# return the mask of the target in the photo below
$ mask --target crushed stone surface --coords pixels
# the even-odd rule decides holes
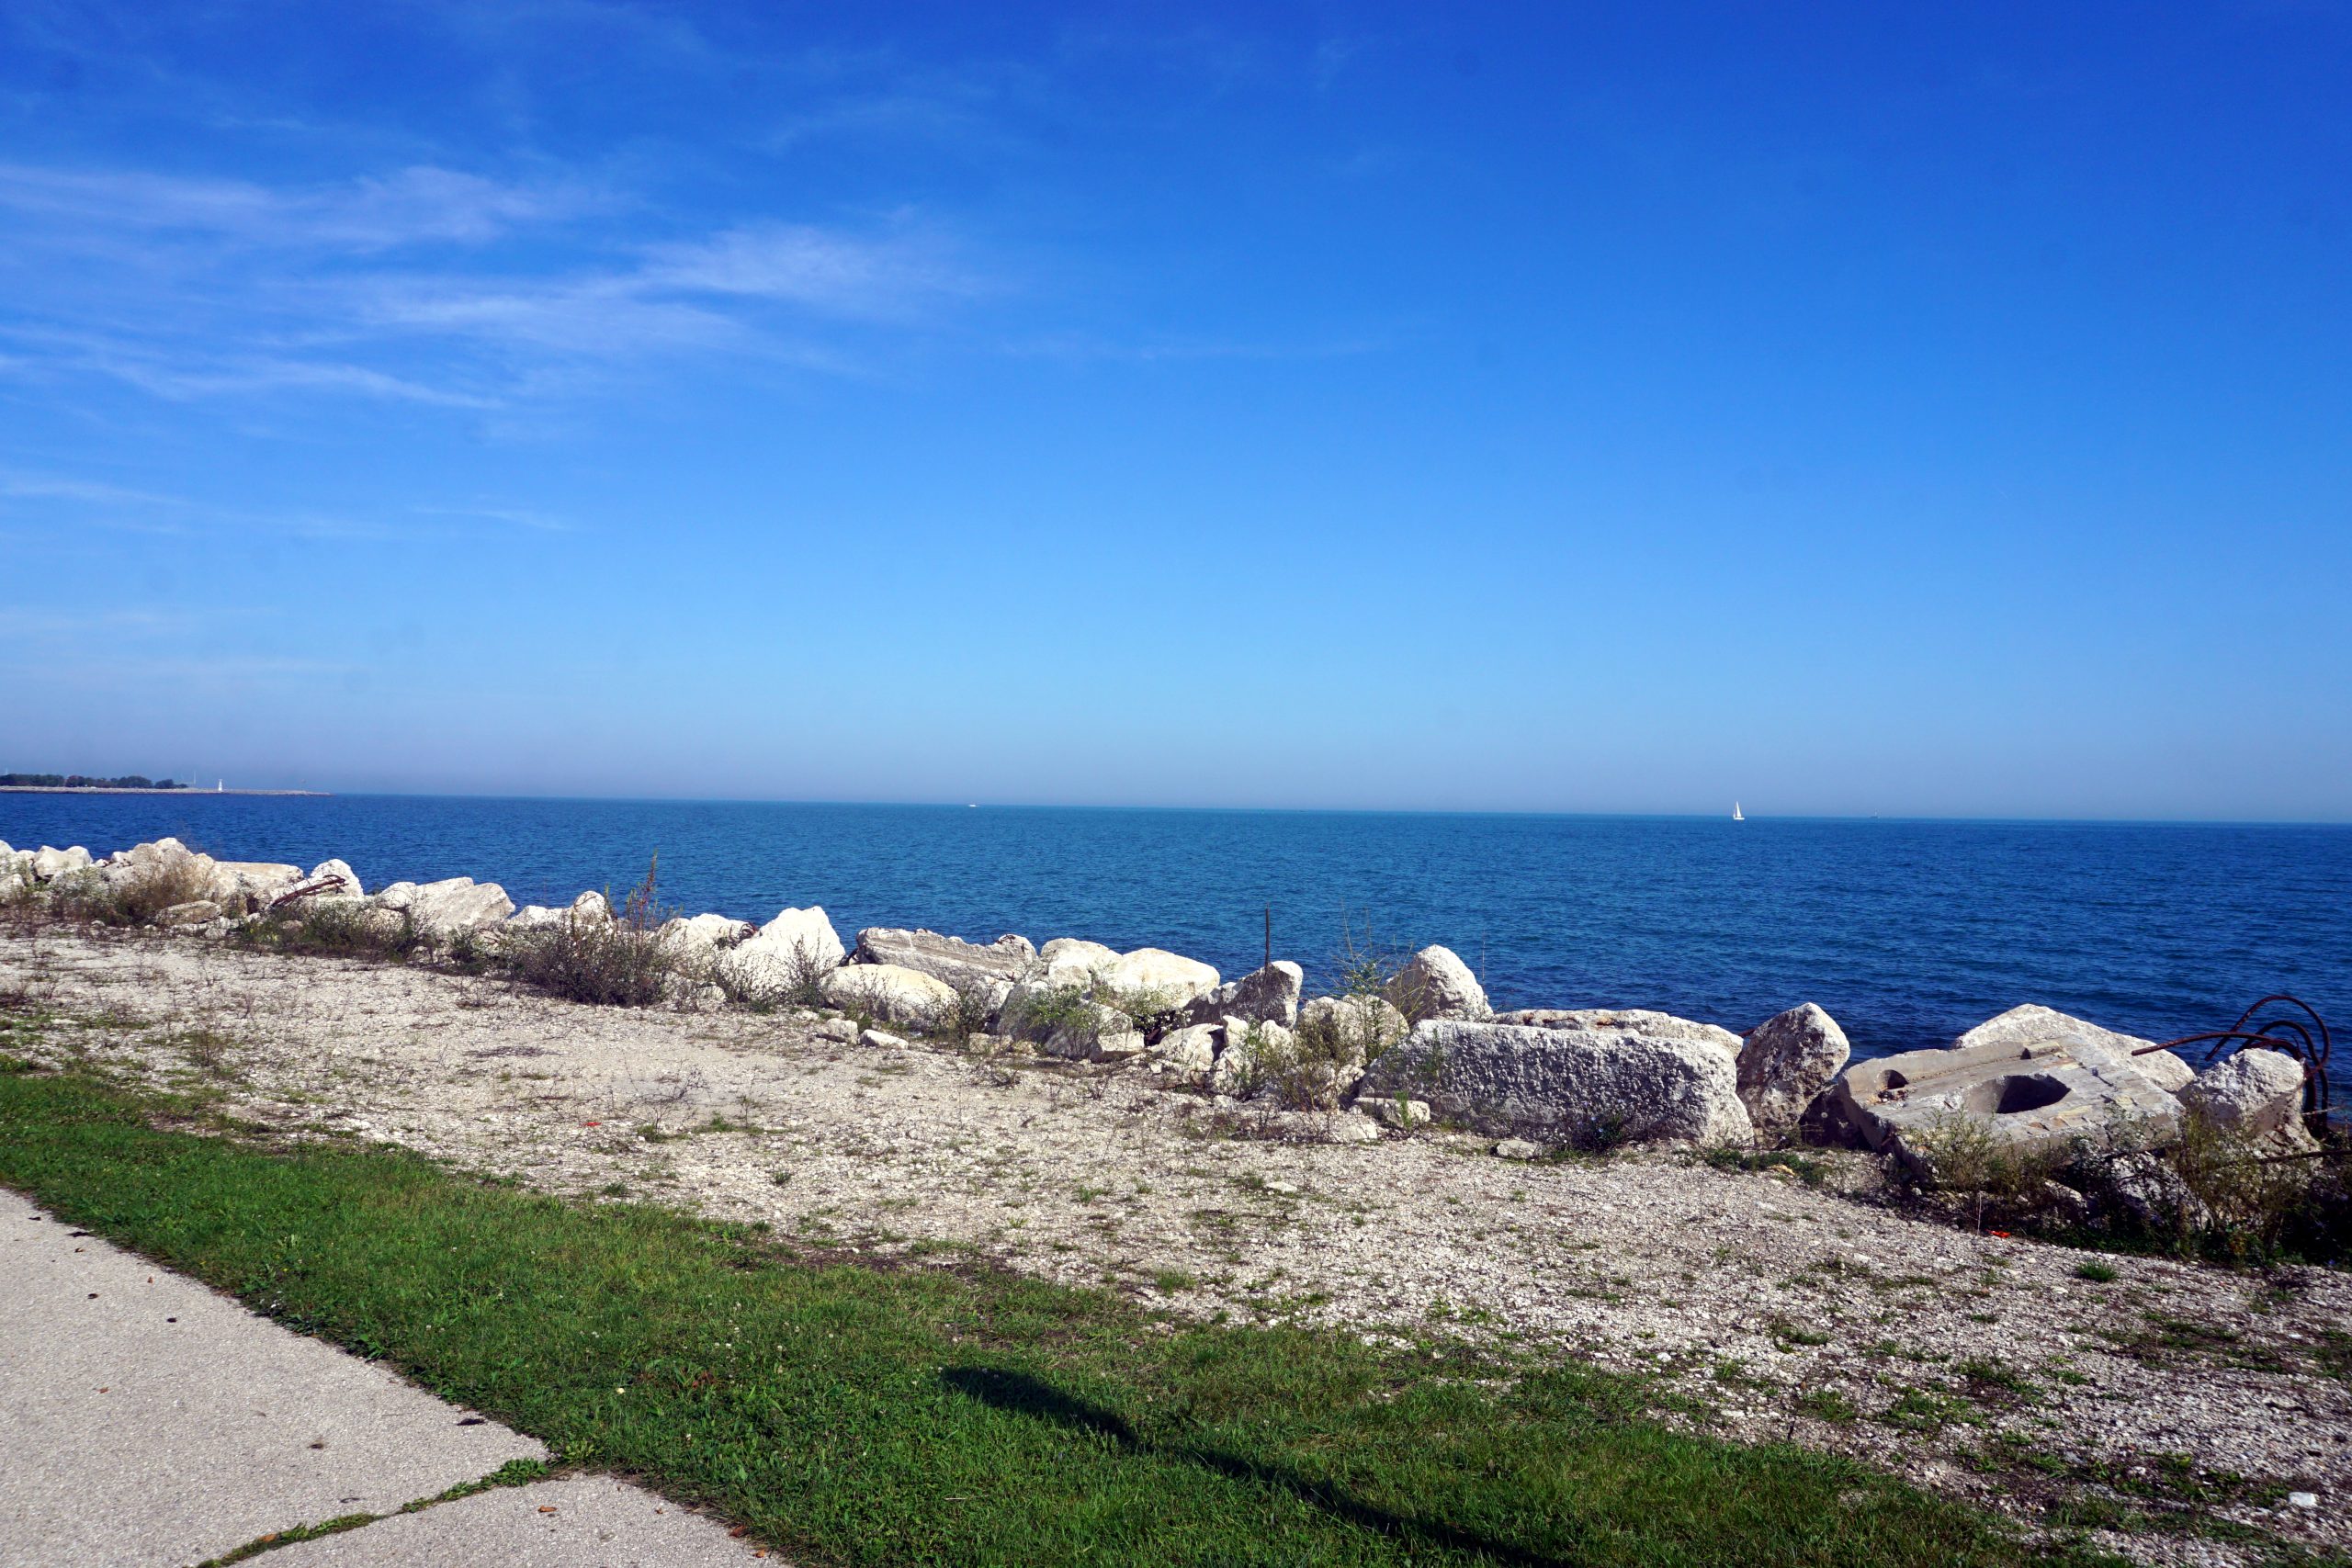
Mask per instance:
[[[1831,1173],[1819,1188],[1787,1174],[1719,1170],[1669,1150],[1554,1162],[1502,1160],[1467,1134],[1385,1132],[1372,1143],[1307,1142],[1317,1128],[1159,1087],[1141,1065],[1081,1066],[925,1045],[882,1049],[815,1036],[809,1016],[580,1007],[446,971],[259,954],[151,932],[105,938],[54,929],[0,935],[0,994],[55,1016],[34,1050],[143,1082],[216,1092],[223,1112],[281,1133],[380,1140],[563,1195],[652,1200],[870,1255],[982,1259],[1058,1282],[1114,1288],[1182,1315],[1329,1325],[1400,1347],[1442,1335],[1647,1376],[1673,1394],[1668,1417],[1739,1440],[1790,1440],[1853,1456],[2031,1520],[2046,1500],[2090,1495],[2138,1508],[2201,1486],[2216,1517],[2314,1547],[2352,1545],[2352,1283],[2332,1269],[2240,1271],[1981,1235],[1905,1213],[1880,1198],[1869,1158],[1806,1152]],[[2211,1530],[2100,1532],[2099,1543],[2146,1562],[2255,1562],[2260,1551]],[[2105,1283],[2076,1273],[2094,1258],[2118,1275]]]

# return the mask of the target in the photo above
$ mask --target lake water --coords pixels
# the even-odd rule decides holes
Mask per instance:
[[[503,884],[518,902],[563,903],[581,888],[629,886],[658,852],[663,902],[762,921],[786,905],[822,904],[847,941],[863,925],[919,925],[985,941],[1003,931],[1167,947],[1238,974],[1259,964],[1271,905],[1274,951],[1327,980],[1347,929],[1385,949],[1442,942],[1479,970],[1497,1006],[1647,1006],[1744,1030],[1783,1007],[1812,999],[1831,1011],[1864,1055],[1933,1045],[2014,1003],[2035,1000],[2156,1040],[2223,1026],[2266,991],[2296,992],[2339,1025],[2352,1024],[2352,829],[2325,827],[1756,819],[910,807],[364,796],[277,798],[190,795],[0,795],[0,838],[18,846],[82,842],[99,854],[167,833],[225,859],[350,862],[368,886],[463,874]]]

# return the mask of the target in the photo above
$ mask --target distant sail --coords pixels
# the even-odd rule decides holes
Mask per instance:
[[[1735,821],[1744,821],[1744,816],[1739,804],[1736,800],[1731,818]]]

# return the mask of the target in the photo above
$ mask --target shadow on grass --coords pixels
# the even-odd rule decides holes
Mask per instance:
[[[1571,1568],[1572,1560],[1539,1554],[1459,1528],[1406,1516],[1366,1504],[1288,1469],[1190,1446],[1156,1443],[1139,1436],[1124,1417],[1023,1372],[982,1366],[944,1368],[940,1380],[952,1390],[990,1407],[1101,1437],[1136,1456],[1193,1464],[1243,1483],[1283,1491],[1335,1519],[1385,1535],[1480,1554],[1496,1562],[1528,1568]]]

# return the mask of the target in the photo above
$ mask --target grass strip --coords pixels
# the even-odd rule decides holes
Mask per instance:
[[[1340,1564],[1343,1563],[1987,1564],[2029,1561],[2036,1553],[1986,1517],[1845,1461],[1783,1446],[1746,1447],[1676,1433],[1645,1416],[1634,1382],[1570,1370],[1499,1367],[1456,1348],[1377,1351],[1341,1333],[1183,1325],[1103,1292],[1057,1287],[993,1270],[833,1263],[785,1251],[756,1231],[638,1205],[582,1205],[455,1174],[399,1150],[337,1145],[284,1151],[170,1128],[167,1105],[79,1076],[0,1072],[0,1179],[77,1224],[224,1289],[282,1321],[398,1367],[426,1387],[541,1438],[567,1462],[640,1474],[674,1496],[716,1507],[798,1558],[861,1564]]]

